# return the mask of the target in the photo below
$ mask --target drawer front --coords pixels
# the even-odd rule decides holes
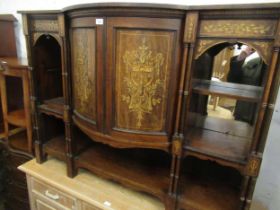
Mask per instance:
[[[90,204],[88,204],[84,202],[82,204],[82,210],[101,210],[103,209],[94,206]]]
[[[77,203],[75,198],[71,197],[52,187],[48,186],[37,180],[33,178],[31,178],[31,184],[32,192],[50,200],[65,207],[69,209],[76,209]]]
[[[55,203],[54,202],[47,199],[42,198],[44,197],[38,196],[34,193],[32,195],[32,210],[68,210],[68,208],[65,208]]]

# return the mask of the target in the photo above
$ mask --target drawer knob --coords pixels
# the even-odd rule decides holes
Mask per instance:
[[[58,194],[54,194],[50,193],[47,189],[45,192],[45,194],[46,196],[54,200],[58,200],[59,199],[59,195]]]

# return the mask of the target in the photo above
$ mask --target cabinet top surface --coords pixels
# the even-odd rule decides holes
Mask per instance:
[[[9,67],[12,68],[26,68],[28,67],[28,63],[26,58],[12,57],[0,57],[0,63],[5,64]]]
[[[146,3],[120,3],[114,2],[110,3],[100,2],[101,3],[96,3],[80,4],[68,6],[60,10],[29,10],[17,11],[20,13],[40,14],[45,13],[57,13],[74,10],[79,9],[102,8],[149,8],[162,9],[185,10],[225,10],[242,9],[240,10],[249,9],[279,9],[280,7],[280,3],[268,3],[234,4],[227,4],[221,5],[223,4],[211,5],[184,5],[168,4]]]
[[[102,209],[111,210],[141,210],[145,209],[154,210],[164,210],[163,204],[156,199],[145,194],[133,191],[124,187],[120,185],[100,178],[84,170],[80,170],[79,174],[74,178],[68,178],[66,175],[66,165],[62,162],[55,159],[50,159],[42,164],[38,164],[35,159],[34,159],[20,166],[19,165],[19,169],[27,174],[63,191],[77,198],[99,207]],[[107,207],[103,202],[107,201],[111,203],[111,207]]]

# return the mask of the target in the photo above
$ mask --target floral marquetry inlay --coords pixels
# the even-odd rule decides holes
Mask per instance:
[[[73,57],[74,55],[73,64],[73,69],[74,73],[73,78],[74,96],[74,100],[75,110],[80,114],[89,118],[94,121],[96,117],[96,99],[95,94],[96,96],[95,79],[95,58],[90,54],[94,53],[95,47],[95,41],[94,37],[95,33],[93,29],[75,29],[73,35]]]
[[[253,20],[218,20],[220,21],[214,20],[206,20],[201,22],[200,31],[200,36],[209,36],[214,37],[212,36],[229,37],[273,37],[275,33],[276,29],[277,22],[275,21]]]
[[[153,52],[146,44],[145,37],[137,50],[131,51],[126,51],[123,57],[123,60],[126,65],[127,74],[124,80],[127,86],[127,93],[122,95],[122,100],[128,104],[129,111],[136,112],[137,114],[137,127],[140,128],[142,124],[143,114],[146,113],[152,113],[154,106],[161,103],[161,98],[156,97],[155,93],[157,88],[162,85],[162,81],[159,79],[160,73],[160,68],[163,64],[164,60],[162,53]]]
[[[129,129],[141,131],[146,131],[161,132],[165,130],[166,114],[168,99],[168,95],[169,77],[171,73],[172,55],[172,46],[174,38],[174,33],[167,31],[168,32],[162,31],[120,30],[117,32],[116,61],[116,72],[115,101],[116,105],[115,114],[115,129]]]

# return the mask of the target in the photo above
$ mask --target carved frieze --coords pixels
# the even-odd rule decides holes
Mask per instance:
[[[277,23],[277,21],[273,20],[203,20],[205,21],[201,21],[199,33],[200,36],[215,37],[271,37],[271,38],[275,35]]]
[[[31,21],[31,27],[32,31],[36,31],[53,32],[58,32],[59,30],[58,21],[56,20],[35,20]]]

